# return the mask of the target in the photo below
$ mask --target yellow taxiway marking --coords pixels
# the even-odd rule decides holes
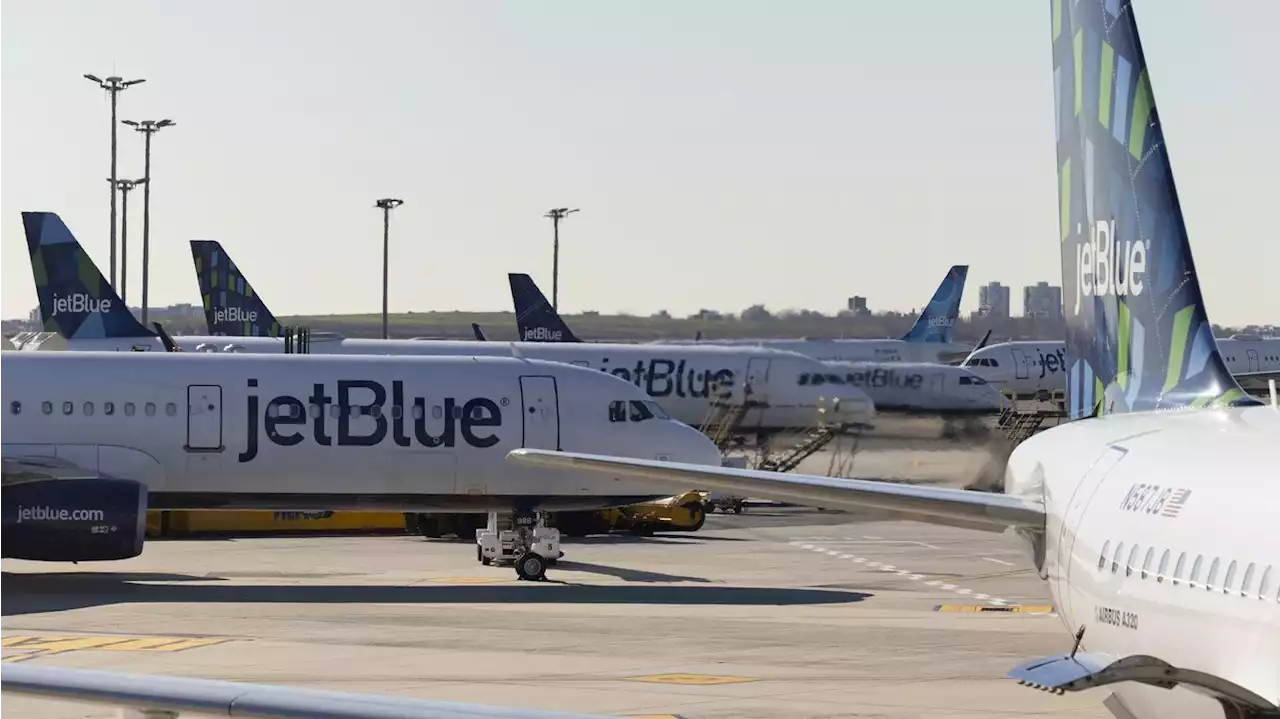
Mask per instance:
[[[5,662],[22,661],[33,657],[87,650],[176,652],[231,641],[223,638],[204,638],[157,636],[20,636],[4,636],[0,641],[0,645],[5,649],[17,650],[22,653],[3,657]]]
[[[1015,613],[1048,614],[1054,611],[1052,606],[1044,605],[1018,605],[998,606],[976,605],[963,605],[947,604],[935,607],[935,611],[947,612],[988,613]]]
[[[758,681],[758,679],[746,677],[724,676],[692,674],[662,674],[627,678],[628,681],[635,681],[689,685],[713,685],[751,682]]]
[[[513,581],[508,578],[486,577],[446,577],[442,578],[431,578],[426,581],[438,583],[472,584],[487,583],[500,583]]]

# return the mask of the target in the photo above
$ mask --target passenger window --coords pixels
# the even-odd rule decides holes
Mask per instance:
[[[1162,555],[1158,569],[1157,576],[1157,582],[1162,583],[1166,577],[1166,573],[1171,554],[1169,550],[1165,550]]]
[[[175,417],[177,413],[177,405],[171,402],[166,404],[166,415],[170,417]]]
[[[11,413],[15,415],[20,414],[21,410],[21,401],[12,401],[10,407]]]
[[[270,403],[267,407],[266,412],[266,416],[273,419],[279,417],[279,406],[274,403]]]
[[[1224,594],[1229,593],[1233,590],[1236,571],[1237,569],[1237,563],[1234,559],[1229,565],[1225,575],[1222,588]]]
[[[1141,579],[1147,579],[1151,565],[1154,559],[1154,548],[1149,548],[1146,553],[1141,570]]]
[[[64,415],[68,415],[72,414],[74,410],[74,406],[72,402],[68,401],[64,401],[62,405],[62,412]]]
[[[44,401],[42,404],[42,410],[43,414],[48,415],[52,413],[53,409],[52,403],[48,401]]]
[[[310,403],[308,406],[308,414],[310,418],[315,419],[320,417],[322,413],[321,405],[314,403]]]
[[[1125,577],[1130,576],[1134,570],[1137,561],[1137,557],[1139,549],[1138,545],[1134,545],[1131,550],[1128,556],[1125,567]]]
[[[608,410],[609,422],[626,422],[626,403],[620,399],[610,402]]]
[[[330,407],[330,414],[331,418],[337,419],[341,417],[342,413],[342,408],[337,404],[331,404]]]
[[[134,403],[130,402],[126,402],[124,406],[124,414],[130,417],[134,416],[135,412],[135,407]]]
[[[403,410],[401,405],[393,405],[391,410],[391,414],[392,418],[398,420],[402,418],[403,414]]]
[[[478,420],[483,419],[484,415],[484,410],[481,406],[477,406],[472,408],[471,416],[473,420]]]
[[[114,411],[115,407],[113,402],[108,401],[103,403],[103,409],[104,415],[110,416],[114,415]]]
[[[1110,540],[1106,540],[1100,552],[1097,569],[1103,570],[1105,566],[1107,554],[1110,547]]]
[[[425,407],[421,404],[415,404],[412,408],[411,413],[412,417],[416,420],[424,419],[425,415]]]
[[[1114,553],[1111,565],[1111,573],[1114,574],[1118,571],[1120,561],[1124,547],[1124,543],[1120,542],[1117,546]]]
[[[156,405],[151,402],[147,402],[144,408],[145,414],[149,417],[154,416],[156,409]]]
[[[1185,565],[1187,555],[1183,551],[1179,556],[1173,575],[1173,585],[1176,586],[1181,582]]]
[[[1248,596],[1249,592],[1252,587],[1252,581],[1255,568],[1255,564],[1251,562],[1246,568],[1240,591],[1241,596]]]
[[[443,419],[443,410],[442,406],[438,405],[434,405],[432,408],[432,415],[433,419]]]
[[[1197,555],[1192,567],[1189,579],[1189,586],[1195,588],[1200,579],[1200,574],[1203,561],[1203,555]]]
[[[1215,557],[1211,563],[1208,575],[1205,584],[1205,589],[1210,592],[1216,584],[1218,578],[1218,574],[1220,559]]]
[[[94,413],[94,404],[91,402],[84,402],[82,406],[82,411],[85,416],[92,416]]]
[[[371,407],[365,408],[366,412],[376,419],[381,418],[382,413],[382,409],[380,405],[374,405]]]

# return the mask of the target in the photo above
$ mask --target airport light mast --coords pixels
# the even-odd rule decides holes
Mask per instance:
[[[121,194],[121,260],[119,294],[127,309],[127,225],[128,193],[147,182],[145,178],[134,180],[124,179],[116,180],[108,179]]]
[[[148,120],[140,121],[124,120],[124,124],[132,126],[135,130],[144,134],[145,145],[144,176],[142,273],[141,318],[143,325],[147,325],[149,302],[149,202],[151,182],[151,144],[152,136],[161,129],[177,124],[169,118],[158,121]]]
[[[552,300],[553,310],[558,311],[558,266],[559,246],[558,227],[559,223],[566,215],[579,211],[579,209],[559,208],[548,210],[544,217],[553,219],[553,295]]]
[[[382,283],[382,333],[383,339],[389,339],[388,318],[388,270],[389,264],[388,260],[389,248],[389,219],[391,210],[403,204],[403,200],[394,198],[384,198],[375,201],[375,207],[382,209],[384,217],[383,250]]]
[[[117,279],[117,206],[116,202],[117,176],[117,98],[119,93],[128,87],[147,81],[143,79],[126,80],[117,76],[109,76],[105,80],[87,72],[84,77],[108,92],[111,106],[111,125],[110,180],[111,186],[110,209],[110,269],[111,285],[115,287]]]

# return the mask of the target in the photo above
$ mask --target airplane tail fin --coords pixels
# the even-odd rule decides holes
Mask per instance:
[[[906,342],[951,343],[953,330],[958,319],[968,269],[968,265],[956,265],[951,267],[913,326],[903,337]]]
[[[472,323],[471,326],[473,330],[473,334],[476,341],[487,341],[487,337],[478,323]]]
[[[1069,410],[1071,418],[1135,411],[1258,404],[1236,384],[1220,355],[1204,305],[1131,3],[1114,0],[1071,2],[1051,0],[1064,314],[1066,318]]]
[[[152,333],[140,324],[57,214],[49,212],[23,212],[22,217],[37,291],[42,322],[45,331],[57,332],[66,339],[85,339],[155,337]]]
[[[568,327],[529,275],[517,273],[508,273],[520,339],[524,341],[559,342],[576,342],[580,341]]]
[[[208,240],[190,240],[192,255],[209,331],[212,335],[282,337],[281,325],[239,270],[219,242]]]

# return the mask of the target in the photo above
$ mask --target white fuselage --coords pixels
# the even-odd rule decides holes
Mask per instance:
[[[957,343],[910,342],[900,339],[727,339],[723,340],[663,340],[661,344],[709,346],[756,346],[798,353],[822,361],[858,362],[863,361],[886,362],[912,362],[935,363],[944,362],[953,357],[963,358],[973,348]]]
[[[627,504],[639,497],[667,496],[668,490],[572,473],[515,468],[503,462],[507,452],[518,447],[594,451],[623,456],[673,459],[719,465],[719,452],[707,438],[685,424],[664,417],[661,408],[628,382],[563,364],[505,358],[325,357],[151,353],[4,353],[3,358],[3,449],[5,458],[57,456],[90,473],[143,482],[157,508],[248,507],[287,509],[397,508],[510,511],[516,505],[551,509]]]
[[[1065,342],[1060,341],[1016,341],[988,346],[976,351],[960,365],[972,371],[1003,391],[1025,398],[1039,396],[1043,398],[1054,392],[1066,392]],[[1243,339],[1224,338],[1215,340],[1230,373],[1236,375],[1280,370],[1280,338]]]
[[[823,391],[798,385],[797,378],[805,372],[822,371],[822,363],[800,354],[752,347],[674,346],[645,344],[478,342],[330,338],[311,341],[309,349],[313,355],[377,355],[521,357],[563,363],[596,370],[627,380],[655,400],[675,419],[699,427],[710,413],[717,383],[741,387],[745,381],[751,384],[753,398],[768,405],[750,412],[740,426],[760,430],[806,427],[817,422],[819,408],[826,408],[827,416],[848,423],[868,420],[875,408],[865,392],[853,387]],[[181,336],[172,338],[184,352],[224,351],[230,346],[234,353],[282,353],[286,344],[278,338]],[[162,350],[158,339],[134,339],[75,340],[66,342],[66,350]]]
[[[1280,536],[1273,528],[1280,501],[1280,466],[1274,449],[1280,436],[1280,410],[1268,406],[1239,409],[1127,414],[1072,422],[1034,436],[1019,445],[1009,460],[1005,492],[1043,498],[1047,514],[1045,552],[1039,565],[1066,628],[1073,633],[1085,627],[1082,650],[1111,656],[1150,655],[1176,666],[1222,677],[1275,703],[1280,702]],[[1112,687],[1139,717],[1216,716],[1217,704],[1183,689],[1167,690],[1124,681]]]
[[[1000,411],[1004,396],[985,380],[964,368],[946,365],[914,362],[883,363],[879,362],[824,362],[830,369],[827,373],[801,377],[801,382],[810,385],[851,386],[866,392],[875,404],[878,413],[937,414],[987,414]]]

